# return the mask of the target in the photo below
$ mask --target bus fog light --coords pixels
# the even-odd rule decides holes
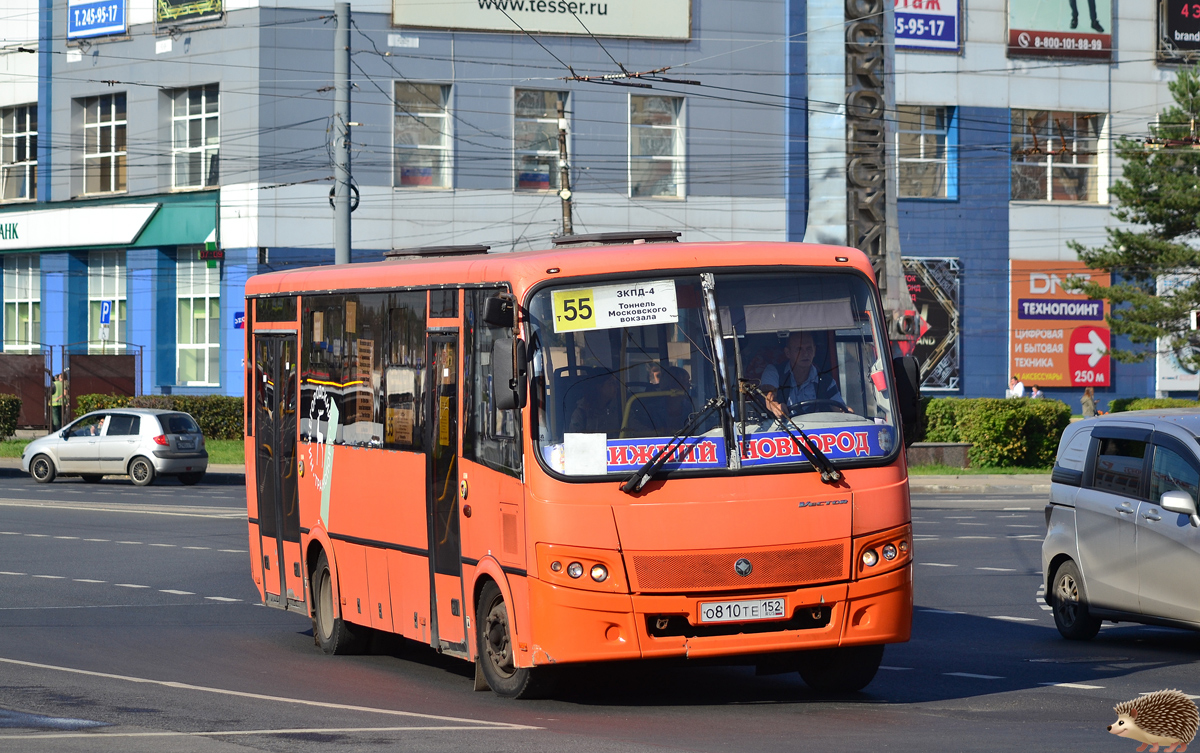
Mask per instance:
[[[581,577],[583,573],[583,567],[581,563],[577,562],[571,562],[567,568],[567,574],[572,578],[577,579]]]
[[[894,560],[897,555],[897,550],[895,546],[889,543],[883,547],[881,551],[882,555],[885,560]]]
[[[864,566],[871,567],[878,563],[878,555],[874,549],[868,549],[862,553],[862,561]]]
[[[899,549],[900,553],[905,554],[909,551],[909,545],[906,539],[899,542]]]
[[[554,572],[560,572],[563,567],[561,561],[553,561],[550,565],[550,569]]]
[[[593,580],[597,582],[603,582],[608,576],[608,570],[601,564],[595,564],[590,571],[590,575]]]

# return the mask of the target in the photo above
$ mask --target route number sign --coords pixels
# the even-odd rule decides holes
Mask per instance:
[[[658,280],[615,285],[554,291],[552,295],[555,333],[595,329],[604,329],[678,322],[678,314],[674,280]]]

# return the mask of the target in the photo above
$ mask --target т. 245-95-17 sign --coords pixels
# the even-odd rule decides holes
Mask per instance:
[[[1011,350],[1010,373],[1023,381],[1026,386],[1057,387],[1085,386],[1106,387],[1111,384],[1110,356],[1110,332],[1105,318],[1107,302],[1067,292],[1062,284],[1073,276],[1084,277],[1103,286],[1109,286],[1109,274],[1090,269],[1078,262],[1030,261],[1011,261],[1011,296],[1010,333]]]

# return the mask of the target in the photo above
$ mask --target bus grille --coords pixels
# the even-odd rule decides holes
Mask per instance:
[[[637,592],[676,592],[744,589],[801,585],[842,580],[849,576],[845,542],[828,542],[785,548],[711,551],[707,552],[631,552],[626,555],[631,563],[632,588]],[[735,570],[735,563],[742,558],[749,559],[753,569],[749,575],[741,576]]]

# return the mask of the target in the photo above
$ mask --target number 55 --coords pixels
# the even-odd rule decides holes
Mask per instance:
[[[583,319],[591,319],[594,313],[590,304],[589,306],[590,298],[588,297],[582,297],[579,299],[579,316]]]

